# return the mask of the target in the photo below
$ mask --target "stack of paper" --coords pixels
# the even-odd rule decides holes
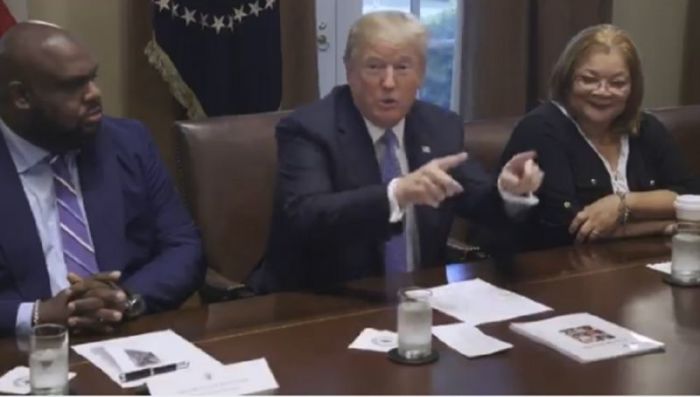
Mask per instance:
[[[510,328],[514,331],[552,348],[580,362],[584,363],[629,355],[633,355],[663,350],[665,344],[638,334],[627,329],[587,313],[578,313],[569,315],[560,316],[544,320],[524,323],[511,323]]]
[[[433,308],[458,319],[469,325],[477,325],[492,322],[502,321],[518,317],[553,310],[546,306],[510,291],[498,288],[480,279],[474,279],[432,288],[433,296],[431,303]]]

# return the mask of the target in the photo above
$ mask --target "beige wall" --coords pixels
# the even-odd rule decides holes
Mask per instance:
[[[642,59],[645,76],[645,94],[644,107],[653,107],[677,105],[681,103],[681,83],[683,64],[683,57],[686,22],[686,12],[688,5],[688,0],[614,0],[613,7],[613,23],[628,31],[634,40],[638,48]]]
[[[107,113],[116,116],[123,116],[125,112],[124,96],[125,92],[125,78],[123,65],[125,57],[125,28],[124,19],[126,2],[118,0],[27,0],[28,15],[29,19],[38,19],[48,21],[65,27],[86,43],[100,64],[98,82],[103,92],[103,105]]]

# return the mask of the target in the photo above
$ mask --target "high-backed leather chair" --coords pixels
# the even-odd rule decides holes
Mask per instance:
[[[700,105],[690,105],[686,106],[659,108],[650,110],[665,126],[674,137],[689,167],[696,175],[700,175],[700,157],[697,150],[700,149]]]
[[[179,167],[183,174],[184,193],[195,220],[201,231],[205,255],[209,270],[205,286],[200,292],[205,301],[228,299],[249,294],[240,283],[263,256],[273,204],[273,194],[277,163],[276,154],[275,127],[279,120],[290,112],[271,112],[260,114],[219,117],[196,121],[177,122]]]

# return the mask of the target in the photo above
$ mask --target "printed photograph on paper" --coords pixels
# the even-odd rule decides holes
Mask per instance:
[[[584,344],[588,344],[600,342],[615,339],[614,336],[598,328],[588,325],[584,325],[582,326],[568,328],[560,330],[560,332]]]

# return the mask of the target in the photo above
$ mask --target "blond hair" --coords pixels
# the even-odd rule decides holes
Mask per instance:
[[[355,22],[350,29],[343,59],[346,65],[356,57],[360,48],[374,41],[379,40],[395,44],[410,44],[415,46],[421,62],[425,65],[425,60],[427,48],[427,31],[424,25],[414,15],[399,11],[378,11],[364,15]]]
[[[550,80],[550,98],[566,105],[572,89],[575,69],[589,56],[596,51],[608,52],[614,49],[619,51],[629,71],[630,77],[630,93],[623,111],[613,122],[612,127],[615,132],[634,134],[638,133],[641,116],[641,105],[643,97],[644,85],[640,58],[632,40],[626,32],[616,26],[608,24],[602,24],[589,27],[581,31],[569,41],[554,67]]]

